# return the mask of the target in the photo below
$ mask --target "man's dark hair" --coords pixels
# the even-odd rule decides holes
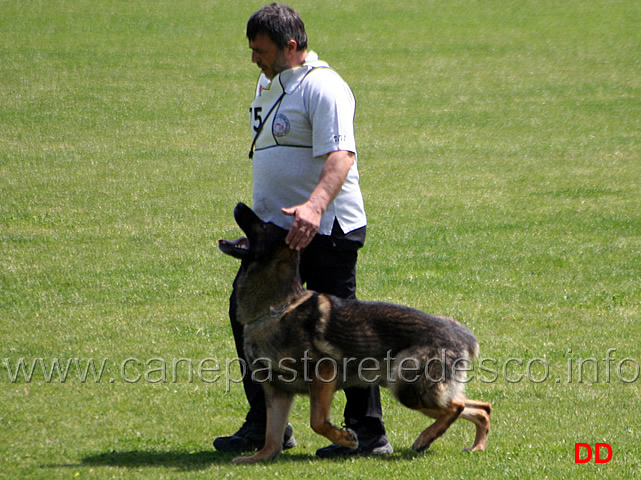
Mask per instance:
[[[298,13],[289,6],[279,3],[272,3],[255,12],[250,18],[247,25],[247,37],[251,42],[259,34],[266,34],[279,49],[284,49],[291,38],[297,42],[297,50],[302,50],[306,49],[308,40],[304,24]]]

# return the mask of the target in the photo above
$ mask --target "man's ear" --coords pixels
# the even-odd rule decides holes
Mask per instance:
[[[292,39],[291,38],[288,42],[286,47],[285,48],[286,52],[289,54],[295,53],[297,50],[298,45],[297,44],[296,40]]]

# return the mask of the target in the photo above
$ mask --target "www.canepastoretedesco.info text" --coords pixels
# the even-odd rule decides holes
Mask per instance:
[[[426,367],[423,372],[410,357],[393,366],[395,358],[389,354],[385,359],[367,358],[358,360],[351,358],[336,360],[329,357],[312,360],[307,354],[302,359],[284,358],[276,363],[267,358],[257,359],[252,366],[240,358],[229,358],[221,359],[210,357],[200,359],[155,357],[144,359],[133,356],[119,360],[104,358],[53,357],[13,358],[4,358],[2,364],[6,380],[12,383],[124,383],[128,384],[147,383],[187,383],[224,384],[227,392],[235,384],[241,383],[245,375],[251,375],[256,382],[277,380],[285,383],[299,380],[302,374],[304,381],[311,381],[314,376],[318,376],[319,365],[332,362],[336,375],[332,381],[348,368],[356,368],[364,383],[372,383],[401,381],[408,382],[416,381],[423,375],[433,382],[446,381],[447,369],[437,369],[440,373],[433,379]],[[639,361],[631,357],[616,358],[616,348],[609,348],[604,354],[583,358],[573,358],[569,349],[565,363],[554,365],[544,358],[519,359],[515,357],[504,359],[481,358],[473,363],[466,359],[457,359],[452,367],[457,378],[463,378],[465,383],[476,381],[489,384],[503,381],[507,383],[610,383],[614,381],[633,383],[639,380],[641,367]],[[442,361],[437,356],[430,363]]]

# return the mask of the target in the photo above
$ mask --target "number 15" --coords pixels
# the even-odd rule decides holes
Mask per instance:
[[[261,115],[262,111],[262,107],[258,107],[254,108],[250,108],[250,114],[251,116],[253,111],[253,118],[254,122],[253,129],[257,133],[261,127],[263,120]]]

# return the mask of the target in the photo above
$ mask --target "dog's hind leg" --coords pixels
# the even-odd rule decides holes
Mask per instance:
[[[335,444],[354,449],[358,448],[358,440],[355,432],[349,429],[344,430],[337,427],[331,423],[330,418],[331,405],[336,388],[336,383],[337,367],[333,362],[328,365],[326,361],[317,366],[318,377],[313,377],[310,389],[310,423],[311,427],[316,433],[325,437]]]
[[[251,464],[260,461],[272,459],[280,455],[282,448],[283,438],[289,415],[294,398],[293,394],[274,389],[269,383],[264,383],[263,386],[267,410],[267,421],[264,447],[254,455],[250,456],[241,456],[233,459],[233,463]]]
[[[463,402],[458,400],[452,400],[447,408],[420,409],[420,411],[426,415],[437,419],[434,423],[423,431],[416,440],[412,447],[415,451],[420,452],[425,450],[438,438],[444,434],[451,425],[461,414],[464,410],[465,406]]]
[[[476,436],[473,446],[465,449],[465,451],[481,451],[486,450],[491,420],[490,421],[492,407],[490,403],[473,401],[474,400],[464,399],[465,408],[460,417],[472,422],[476,425]]]

